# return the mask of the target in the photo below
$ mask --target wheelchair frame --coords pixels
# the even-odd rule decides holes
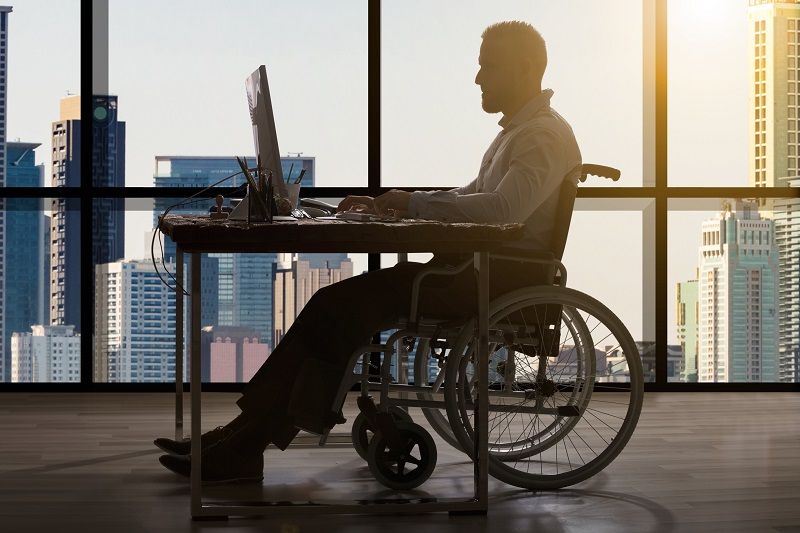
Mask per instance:
[[[610,310],[589,296],[566,287],[567,271],[561,260],[575,197],[575,185],[567,178],[560,193],[559,220],[553,246],[554,252],[527,252],[522,256],[502,252],[489,257],[552,266],[553,285],[532,286],[505,294],[490,302],[490,322],[493,309],[513,308],[507,319],[524,307],[534,311],[543,305],[558,306],[559,322],[571,324],[567,333],[575,342],[577,373],[586,373],[571,384],[545,378],[549,367],[558,366],[560,357],[534,351],[544,341],[533,339],[529,354],[517,355],[513,346],[498,338],[493,341],[499,353],[504,350],[506,361],[495,391],[489,390],[490,411],[505,419],[528,416],[536,419],[538,433],[532,437],[521,435],[511,442],[490,443],[489,473],[504,482],[527,489],[561,488],[587,479],[606,467],[620,453],[633,433],[642,406],[643,378],[639,353],[627,329]],[[351,358],[351,369],[360,363],[361,371],[342,381],[335,401],[336,411],[354,384],[360,384],[359,411],[351,432],[355,449],[365,459],[377,480],[391,489],[410,489],[419,486],[432,474],[436,460],[435,442],[423,427],[413,423],[406,409],[420,407],[433,428],[447,443],[474,456],[475,434],[469,418],[473,403],[469,384],[477,375],[469,342],[476,336],[474,319],[466,319],[462,325],[444,330],[440,321],[422,320],[417,316],[421,282],[427,275],[456,275],[470,266],[471,259],[453,268],[429,267],[416,275],[411,296],[411,313],[384,345],[369,344],[358,349]],[[396,353],[398,365],[415,342],[418,348],[417,357],[435,344],[451,348],[443,363],[432,387],[408,384],[406,367],[397,383],[392,383],[391,360]],[[613,349],[621,349],[630,387],[598,381],[596,348],[591,333],[600,326],[617,341]],[[595,389],[608,389],[609,397],[629,394],[629,399],[614,408],[625,407],[618,431],[609,436],[601,435],[600,445],[586,442],[607,431],[604,426],[583,428],[589,416],[600,419],[606,412],[588,408]],[[506,379],[518,362],[536,361],[536,378],[527,382]],[[581,165],[580,182],[590,174],[618,180],[619,170],[597,165]],[[382,352],[379,383],[370,383],[370,353]],[[559,463],[558,450],[570,445],[580,458],[571,458],[561,471],[553,463]],[[538,461],[539,472],[531,472],[529,462]],[[537,324],[540,332],[559,324]],[[379,401],[376,405],[369,392],[379,392]],[[561,394],[564,405],[555,405],[555,397]],[[507,398],[517,398],[518,404],[505,404]],[[555,460],[543,457],[555,449]],[[576,433],[581,442],[573,443],[571,433]],[[324,445],[329,432],[324,433],[319,443]],[[539,426],[540,418],[554,419]],[[584,454],[595,456],[586,462]],[[586,324],[593,318],[598,324]]]

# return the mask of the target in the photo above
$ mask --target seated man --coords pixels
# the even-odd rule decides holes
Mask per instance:
[[[551,90],[542,90],[541,83],[547,60],[545,43],[535,28],[524,22],[500,22],[483,31],[476,82],[482,90],[482,108],[489,113],[502,113],[501,131],[486,152],[476,179],[463,187],[447,191],[411,193],[395,189],[377,197],[347,197],[340,203],[339,210],[355,209],[451,222],[524,223],[524,239],[514,246],[523,250],[549,250],[562,182],[568,179],[577,185],[582,159],[573,133],[567,122],[550,107]],[[242,412],[231,423],[202,435],[202,477],[204,481],[260,481],[263,477],[263,453],[269,442],[284,450],[301,428],[318,434],[342,420],[332,404],[342,378],[352,370],[350,358],[357,348],[367,344],[376,332],[392,328],[398,319],[409,314],[411,288],[415,274],[427,265],[416,263],[401,263],[391,268],[369,272],[320,289],[310,300],[282,340],[246,387],[237,403]],[[420,295],[420,316],[470,316],[476,313],[476,281],[471,268],[455,276],[428,276]],[[531,264],[495,259],[490,266],[490,298],[536,283],[535,271]],[[155,445],[170,453],[159,459],[170,470],[188,477],[190,470],[190,442],[156,438]],[[461,257],[437,254],[430,262],[436,265],[457,264]]]

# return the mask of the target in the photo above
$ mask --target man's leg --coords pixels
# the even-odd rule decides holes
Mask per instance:
[[[244,389],[238,403],[243,413],[223,428],[219,429],[207,451],[204,441],[203,480],[218,481],[260,479],[259,473],[263,467],[263,451],[270,442],[284,450],[298,432],[288,406],[293,390],[297,386],[311,398],[318,398],[325,409],[333,408],[333,394],[344,375],[351,370],[351,356],[357,348],[367,343],[375,332],[390,328],[400,316],[408,313],[413,278],[424,265],[417,263],[402,263],[390,269],[372,272],[345,280],[320,290],[311,299],[280,343]],[[426,282],[421,305],[422,313],[462,316],[475,313],[475,278],[471,268],[452,278],[434,275]],[[493,297],[518,287],[530,285],[530,265],[500,263],[493,266],[492,286],[489,291]],[[326,366],[324,394],[312,388],[314,380],[300,374],[304,364],[313,364],[315,359]],[[161,462],[171,470],[188,476],[189,460],[162,455]],[[332,426],[335,421],[333,416],[317,421],[317,425]]]
[[[392,268],[371,272],[342,281],[319,290],[310,300],[274,351],[244,389],[238,404],[247,416],[261,421],[270,427],[278,447],[285,448],[297,432],[294,428],[297,405],[289,407],[293,389],[309,401],[309,418],[315,413],[327,413],[325,419],[306,421],[316,428],[334,426],[337,413],[331,411],[335,394],[344,376],[351,371],[352,356],[356,349],[368,343],[375,332],[390,328],[408,308],[411,284],[415,274],[423,265],[416,263],[404,263]]]
[[[287,333],[243,391],[243,396],[237,401],[243,413],[225,426],[203,435],[203,479],[207,481],[221,481],[255,479],[258,469],[263,467],[263,451],[270,442],[284,450],[297,433],[294,417],[289,414],[289,401],[294,387],[308,387],[307,396],[320,400],[329,413],[333,406],[333,394],[345,373],[350,371],[350,357],[357,348],[369,342],[373,333],[392,326],[399,316],[408,308],[411,284],[415,274],[423,265],[416,263],[405,263],[393,268],[369,273],[342,281],[319,290],[309,301]],[[174,457],[189,454],[190,443],[157,438],[156,445],[172,454],[159,459],[168,469],[188,476],[189,462],[186,457]],[[315,359],[326,365],[326,383],[333,384],[322,394],[312,389],[300,373],[304,364]],[[330,428],[337,421],[332,417],[315,422]]]

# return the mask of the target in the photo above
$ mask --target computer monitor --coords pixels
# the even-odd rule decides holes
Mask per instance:
[[[260,172],[265,172],[265,179],[271,171],[273,177],[273,186],[276,194],[281,197],[287,197],[277,138],[274,116],[265,66],[263,64],[245,80],[256,154]]]

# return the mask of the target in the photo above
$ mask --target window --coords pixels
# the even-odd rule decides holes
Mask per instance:
[[[64,187],[57,198],[28,184],[23,196],[2,188],[2,208],[5,218],[28,212],[50,212],[50,231],[42,235],[44,292],[57,295],[43,304],[48,317],[68,322],[73,301],[90,329],[107,320],[108,334],[128,356],[97,357],[92,347],[82,346],[81,366],[95,375],[64,367],[88,387],[106,363],[109,381],[169,381],[175,373],[174,357],[139,357],[142,346],[158,346],[167,354],[175,318],[157,313],[174,305],[174,293],[166,291],[151,269],[145,235],[153,226],[155,212],[205,186],[191,177],[222,178],[232,155],[252,156],[252,140],[245,116],[244,77],[262,63],[267,65],[283,155],[289,165],[314,161],[313,195],[335,199],[350,193],[374,194],[388,187],[452,187],[470,180],[495,132],[497,117],[483,113],[473,81],[481,30],[499,17],[532,20],[548,42],[551,57],[544,84],[555,89],[554,107],[572,122],[586,161],[620,167],[623,178],[617,185],[594,180],[580,189],[565,259],[572,286],[598,298],[620,316],[637,341],[658,343],[648,377],[658,388],[679,380],[798,381],[798,363],[785,357],[773,364],[751,350],[746,361],[722,357],[738,345],[787,353],[797,346],[799,311],[781,309],[784,287],[797,287],[786,251],[797,250],[797,16],[789,16],[779,40],[765,20],[749,17],[747,2],[718,2],[713,9],[692,0],[580,3],[582,17],[574,17],[574,5],[554,2],[533,14],[528,3],[503,0],[488,5],[465,5],[454,15],[445,2],[359,0],[315,5],[237,0],[222,11],[203,5],[188,12],[168,2],[109,2],[108,89],[100,100],[80,95],[64,113],[79,112],[81,100],[102,105],[125,129],[101,137],[107,155],[125,147],[125,166],[106,165],[98,175],[108,179],[91,185],[70,181],[74,135],[88,130],[60,117],[62,98],[80,93],[79,14],[88,0],[50,1],[31,18],[23,8],[12,12],[13,54],[26,49],[28,61],[48,68],[27,68],[7,77],[10,84],[24,83],[44,106],[22,106],[19,89],[9,91],[8,120],[0,125],[38,124],[40,129],[22,132],[36,143],[34,166],[42,164],[44,184]],[[206,312],[216,317],[221,342],[210,365],[229,380],[239,380],[236,369],[253,364],[288,328],[288,321],[278,324],[272,299],[237,305],[255,290],[239,282],[267,263],[277,266],[277,257],[261,258],[262,265],[219,253],[206,259],[205,301],[218,298]],[[273,290],[287,306],[301,306],[304,297],[286,289],[334,281],[342,270],[300,258],[280,272]],[[750,198],[757,206],[751,213],[771,214],[772,228],[744,227],[730,243],[725,229],[703,226],[723,214],[722,203]],[[740,288],[722,265],[736,242],[742,263],[764,265],[777,256],[778,273],[763,269]],[[70,260],[86,266],[103,257],[108,283],[99,285],[96,273],[68,279]],[[85,239],[98,239],[91,254],[71,259],[67,236],[76,230]],[[239,23],[243,17],[276,21],[270,32],[241,33]],[[274,322],[268,333],[226,330],[267,315]],[[226,349],[235,345],[254,350],[246,364],[231,367]],[[112,282],[112,257],[140,260]],[[142,320],[142,338],[131,343],[130,321]],[[667,349],[683,353],[683,364],[667,364]],[[353,274],[375,259],[351,257]],[[730,335],[744,319],[751,337]],[[59,62],[52,63],[53,41],[58,38]],[[7,280],[24,280],[25,273],[6,272]],[[741,380],[735,374],[738,368],[756,368]],[[79,290],[77,299],[63,297],[67,288]],[[30,200],[46,203],[42,209],[25,207]],[[100,287],[105,299],[86,297]],[[719,312],[723,308],[748,310],[743,314]],[[452,21],[443,40],[441,21]],[[0,154],[11,168],[15,155]],[[174,20],[181,20],[182,32],[173,32]],[[215,19],[214,34],[203,30]],[[207,211],[208,201],[192,207]]]

